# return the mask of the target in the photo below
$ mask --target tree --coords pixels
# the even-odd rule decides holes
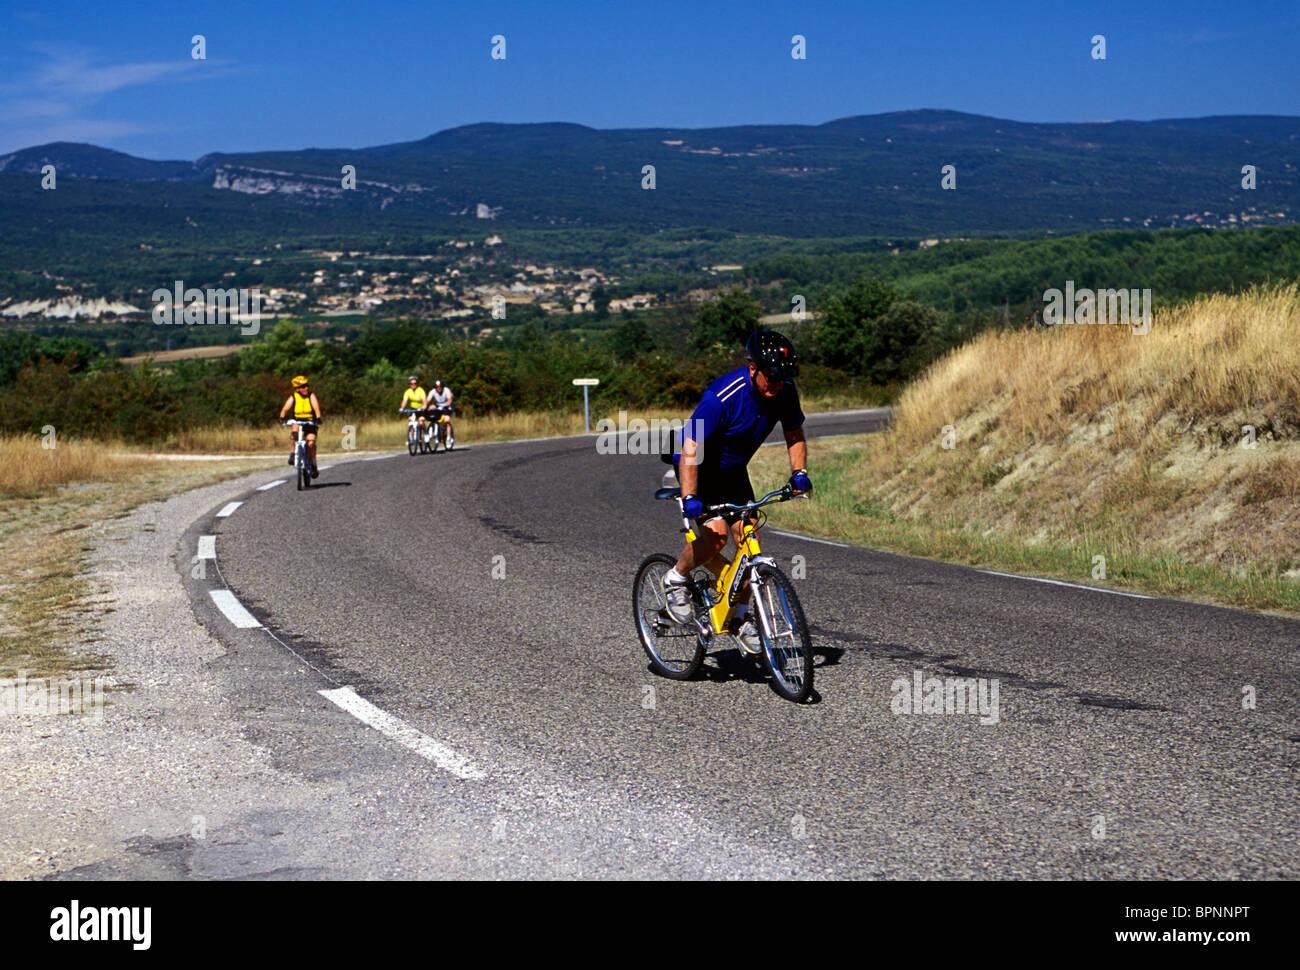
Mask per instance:
[[[602,285],[592,291],[592,305],[594,310],[593,319],[599,321],[607,319],[609,315],[609,305],[611,298],[606,288]]]
[[[278,322],[274,329],[262,339],[254,342],[240,353],[241,370],[248,374],[268,373],[284,378],[311,371],[319,373],[327,369],[327,357],[319,345],[308,346],[302,327],[288,320]]]
[[[702,305],[696,318],[694,344],[697,350],[719,349],[731,353],[744,345],[750,333],[757,329],[762,310],[758,302],[745,291],[734,290]]]
[[[942,321],[939,313],[931,307],[911,301],[901,301],[894,303],[881,315],[868,324],[864,332],[862,370],[872,381],[882,384],[907,379],[923,366],[925,345],[931,333],[938,329]]]
[[[842,298],[829,301],[824,320],[817,329],[817,342],[823,362],[830,366],[856,373],[865,373],[869,330],[873,322],[885,314],[897,299],[895,291],[887,284],[876,278],[863,278],[855,282]]]
[[[631,362],[639,355],[649,352],[652,348],[652,342],[646,324],[640,317],[625,311],[621,323],[611,338],[611,348],[616,358],[621,362]]]

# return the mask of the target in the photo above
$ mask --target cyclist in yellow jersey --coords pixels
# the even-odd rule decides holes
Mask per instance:
[[[422,439],[426,428],[426,415],[425,411],[427,399],[426,391],[421,387],[417,376],[411,376],[408,380],[408,386],[403,395],[400,408],[411,408],[418,411],[417,418]]]
[[[299,430],[304,433],[311,467],[310,472],[312,478],[318,477],[319,473],[316,462],[316,437],[319,424],[322,416],[320,404],[315,394],[311,391],[308,380],[305,376],[298,375],[292,379],[293,392],[283,405],[280,414],[281,421],[288,418],[291,410],[293,419],[312,422],[305,425],[294,427],[291,434],[291,445],[296,443]],[[294,450],[290,451],[288,464],[294,464]]]

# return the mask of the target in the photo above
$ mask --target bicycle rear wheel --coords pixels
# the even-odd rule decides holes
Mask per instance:
[[[662,585],[663,575],[675,566],[676,560],[665,554],[657,554],[646,558],[639,567],[634,582],[633,598],[634,620],[641,643],[655,671],[666,677],[677,680],[687,680],[697,672],[706,652],[694,624],[680,625],[668,615]]]
[[[792,583],[782,571],[769,565],[759,565],[758,570],[759,580],[750,606],[761,613],[757,619],[765,663],[772,675],[775,689],[785,698],[797,702],[805,701],[813,689],[814,672],[809,631],[803,611]]]

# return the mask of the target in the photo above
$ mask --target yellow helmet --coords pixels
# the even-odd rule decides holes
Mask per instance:
[[[294,388],[298,388],[309,385],[308,379],[304,376],[300,375],[294,377],[291,383]]]

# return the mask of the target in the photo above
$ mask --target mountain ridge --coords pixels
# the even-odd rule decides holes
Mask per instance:
[[[12,177],[53,163],[62,181],[99,180],[106,196],[140,197],[110,186],[162,182],[193,186],[194,207],[211,206],[203,190],[237,193],[301,206],[374,209],[419,224],[478,216],[506,225],[568,227],[636,226],[651,230],[687,226],[806,236],[848,235],[917,236],[1079,231],[1111,227],[1150,228],[1173,225],[1239,225],[1293,221],[1300,212],[1299,116],[1225,115],[1197,118],[1069,123],[1022,122],[942,109],[920,109],[840,118],[813,125],[598,129],[570,122],[513,123],[485,122],[445,129],[415,140],[368,147],[210,153],[191,161],[141,159],[97,146],[63,142],[22,149],[0,158],[0,212],[19,184]],[[1243,185],[1245,166],[1255,166],[1256,188]],[[343,184],[351,166],[356,185]]]

